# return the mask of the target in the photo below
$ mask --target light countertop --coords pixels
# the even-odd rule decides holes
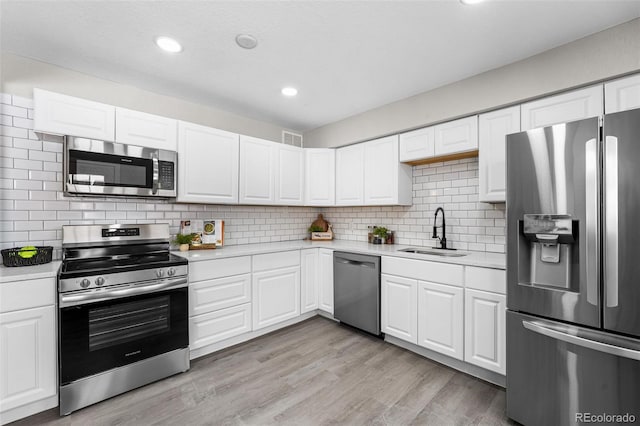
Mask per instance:
[[[504,254],[483,252],[459,251],[468,255],[460,257],[448,257],[400,252],[400,249],[411,247],[406,245],[375,245],[364,242],[348,241],[344,240],[324,241],[295,240],[283,242],[251,244],[221,247],[214,250],[195,250],[187,252],[172,252],[186,258],[191,262],[270,253],[283,251],[313,248],[326,248],[338,251],[343,251],[382,256],[390,256],[455,264],[500,269],[506,269],[506,258]],[[43,278],[51,278],[56,276],[60,265],[60,261],[54,261],[48,264],[25,267],[8,267],[0,266],[0,283]]]
[[[0,267],[0,283],[11,282],[44,278],[56,277],[61,261],[52,261],[52,262],[40,265],[19,267],[6,267],[2,265]]]
[[[295,241],[241,245],[222,247],[212,250],[195,250],[187,252],[173,252],[192,261],[198,261],[220,259],[232,257],[255,255],[282,251],[312,248],[326,248],[338,251],[344,251],[383,256],[390,256],[455,264],[500,269],[506,269],[506,254],[498,253],[477,252],[467,251],[458,251],[462,253],[467,253],[467,256],[455,257],[407,253],[398,250],[416,246],[400,245],[375,245],[363,242],[341,240],[325,241],[293,240]]]

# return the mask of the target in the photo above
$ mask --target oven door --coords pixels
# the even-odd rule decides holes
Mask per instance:
[[[60,384],[64,385],[79,379],[168,352],[174,350],[188,347],[188,287],[184,287],[114,299],[61,307],[59,311],[60,361]]]
[[[145,196],[168,196],[160,193],[161,180],[160,175],[161,170],[167,173],[167,166],[174,163],[163,161],[159,158],[159,150],[136,146],[82,138],[67,137],[65,149],[65,192],[73,194],[93,194],[116,195]],[[163,183],[172,179],[162,179]],[[172,166],[170,172],[175,172]]]

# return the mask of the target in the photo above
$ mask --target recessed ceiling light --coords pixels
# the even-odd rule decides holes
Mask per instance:
[[[298,92],[296,88],[292,87],[286,87],[281,90],[281,93],[285,96],[291,97],[296,96]]]
[[[258,42],[257,43],[257,39],[253,36],[248,34],[240,34],[236,36],[236,43],[241,47],[245,49],[252,49],[256,47]]]
[[[485,0],[460,0],[461,3],[465,5],[471,5],[480,3]]]
[[[176,40],[169,37],[163,36],[159,36],[161,37],[157,37],[155,41],[158,47],[167,52],[174,53],[178,53],[182,51],[182,47]]]

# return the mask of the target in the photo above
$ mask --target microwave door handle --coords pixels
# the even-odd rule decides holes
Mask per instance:
[[[159,166],[158,153],[159,152],[155,151],[152,153],[153,173],[152,194],[155,194],[154,195],[158,193],[159,185]]]

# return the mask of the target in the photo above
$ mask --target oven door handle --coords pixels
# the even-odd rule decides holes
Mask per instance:
[[[59,300],[59,307],[62,308],[76,306],[85,304],[111,300],[156,292],[181,288],[188,286],[188,281],[187,277],[182,277],[140,286],[120,288],[107,289],[96,291],[91,291],[80,294],[61,294]]]

